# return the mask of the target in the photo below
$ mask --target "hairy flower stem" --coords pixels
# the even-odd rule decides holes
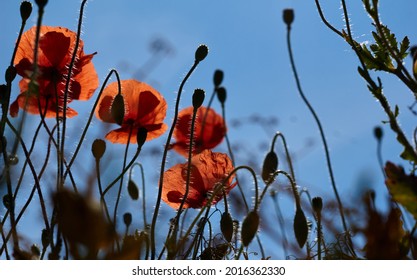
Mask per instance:
[[[286,156],[288,165],[290,170],[290,173],[293,179],[295,180],[295,174],[291,158],[288,148],[286,140],[284,136],[281,132],[277,132],[274,136],[271,146],[271,152],[274,150],[275,144],[277,138],[280,137],[282,140],[285,151]]]
[[[163,184],[164,173],[166,162],[168,150],[177,121],[178,120],[179,104],[183,88],[186,82],[198,65],[200,61],[196,59],[194,63],[190,69],[181,83],[179,89],[177,96],[174,115],[172,125],[171,125],[167,139],[163,153],[161,167],[158,192],[156,202],[155,209],[153,215],[150,234],[151,236],[151,259],[154,260],[156,256],[155,231],[156,227],[156,223],[159,211],[162,196]]]
[[[61,171],[60,177],[60,181],[59,186],[63,188],[64,182],[64,161],[65,153],[64,155],[65,147],[66,129],[67,113],[68,97],[72,74],[75,62],[77,58],[77,54],[80,42],[82,25],[84,13],[84,10],[87,0],[83,0],[81,4],[80,13],[78,21],[77,35],[76,36],[75,44],[70,64],[69,63],[67,77],[65,86],[64,95],[63,115],[62,120],[62,139],[60,148],[59,152],[60,156],[60,173]]]
[[[234,154],[232,150],[229,138],[227,133],[226,131],[225,138],[226,142],[229,153],[233,166],[236,166],[236,163],[234,158]],[[239,190],[247,212],[249,211],[249,207],[247,202],[242,188],[239,182],[238,177],[236,174],[236,179],[237,185]],[[222,102],[222,115],[225,128],[226,126],[226,112],[224,104]]]
[[[116,227],[117,221],[116,217],[121,194],[121,192],[123,185],[124,177],[123,175],[120,179],[120,183],[118,191],[116,198],[116,201],[113,216],[113,222],[115,229]],[[130,125],[127,144],[125,150],[124,156],[123,165],[122,171],[126,170],[126,165],[128,152],[130,144],[130,139],[132,134],[133,126],[134,125]]]
[[[317,114],[312,106],[304,94],[301,85],[298,75],[292,51],[291,40],[291,25],[287,25],[287,44],[289,55],[291,65],[298,91],[302,99],[310,111],[317,124],[323,144],[324,149],[326,158],[327,165],[331,181],[332,188],[335,195],[338,206],[339,211],[341,218],[344,231],[348,234],[348,229],[347,224],[345,219],[344,210],[337,188],[332,168],[329,150],[328,147],[323,128]],[[350,233],[348,235],[349,240],[351,241]]]
[[[119,75],[117,71],[118,70],[112,69],[108,74],[105,79],[99,92],[95,102],[90,112],[90,114],[87,122],[83,130],[82,129],[82,134],[78,142],[77,146],[71,159],[66,169],[66,171],[64,175],[64,181],[70,171],[71,167],[73,164],[78,154],[86,135],[87,131],[90,126],[94,113],[99,101],[104,89],[106,86],[112,74],[114,74],[116,77],[118,84],[118,92],[120,95],[121,91],[121,83]]]
[[[132,170],[134,166],[138,166],[140,169],[141,174],[142,190],[142,195],[141,193],[142,199],[142,213],[143,217],[144,229],[147,230],[148,225],[147,221],[146,206],[146,197],[145,174],[144,169],[142,165],[143,164],[136,162],[138,163],[134,163],[130,170],[129,175],[129,181],[131,180]]]
[[[191,178],[191,174],[192,164],[191,164],[193,152],[194,144],[194,140],[195,122],[198,108],[194,108],[191,122],[190,135],[190,140],[188,156],[187,169],[186,180],[185,191],[176,215],[174,228],[172,232],[172,237],[168,236],[167,243],[169,238],[174,238],[171,240],[176,240],[180,217],[185,203],[187,199],[189,192]],[[176,256],[169,256],[169,258],[172,257],[174,258]]]

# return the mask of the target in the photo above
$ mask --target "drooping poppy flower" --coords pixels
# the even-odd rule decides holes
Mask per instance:
[[[138,128],[142,127],[147,129],[147,136],[146,141],[159,137],[167,130],[167,125],[163,122],[166,116],[167,104],[162,95],[148,84],[131,79],[131,80],[121,80],[121,92],[124,102],[124,115],[121,123],[121,127],[111,131],[106,135],[106,139],[114,143],[118,143],[127,144],[129,134],[131,135],[130,139],[130,143],[137,143],[136,137]],[[117,123],[112,114],[112,108],[114,100],[118,92],[118,82],[113,82],[106,87],[103,92],[96,109],[96,117],[101,120],[108,123]]]
[[[212,149],[221,143],[226,133],[226,127],[223,118],[212,109],[202,106],[197,111],[196,119],[194,129],[193,155],[197,154],[207,149]],[[179,112],[178,119],[173,135],[176,141],[170,146],[176,151],[183,156],[188,157],[190,140],[191,122],[193,114],[193,107],[189,107]]]
[[[33,72],[34,66],[34,54],[36,31],[36,27],[33,27],[24,33],[19,44],[14,62],[18,74],[23,77],[19,83],[20,93],[15,101],[11,104],[10,111],[11,116],[15,117],[18,113],[19,107],[30,113],[34,114],[45,113],[45,117],[56,117],[57,109],[61,117],[64,104],[64,95],[68,74],[68,70],[72,57],[77,37],[76,33],[65,28],[59,27],[41,26],[40,33],[37,64],[38,66],[35,82],[37,86],[37,91],[33,88],[29,90],[29,86]],[[74,65],[72,71],[67,100],[69,104],[73,100],[87,100],[91,97],[98,86],[98,76],[92,62],[93,54],[86,55],[83,50],[84,46],[83,41],[80,40]],[[68,117],[76,116],[77,112],[71,108],[67,108],[66,115]]]
[[[183,206],[185,208],[200,208],[204,206],[210,198],[215,188],[225,180],[228,175],[233,171],[232,161],[226,154],[213,152],[210,150],[204,150],[200,154],[192,156],[191,163],[191,169],[189,189],[188,195]],[[175,209],[179,208],[185,193],[186,189],[187,171],[188,163],[176,164],[165,172],[163,181],[162,200]],[[225,184],[224,189],[227,195],[237,183],[232,183],[235,175],[232,175]],[[223,193],[221,192],[213,199],[212,204],[222,199]]]

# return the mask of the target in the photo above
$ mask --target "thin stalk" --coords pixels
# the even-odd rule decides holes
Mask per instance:
[[[64,176],[63,172],[64,168],[64,158],[66,131],[67,127],[66,123],[67,115],[66,117],[67,111],[68,96],[72,75],[72,71],[74,67],[75,62],[77,58],[77,54],[80,42],[81,33],[84,11],[87,0],[83,0],[81,4],[80,13],[78,21],[78,25],[77,32],[74,49],[72,56],[71,61],[68,67],[68,72],[65,86],[64,95],[63,115],[62,118],[62,139],[60,149],[59,151],[60,155],[60,169],[62,173],[60,175],[61,181],[59,185],[63,187],[64,181]]]
[[[64,175],[64,180],[70,171],[71,167],[73,164],[78,154],[86,135],[87,131],[90,126],[94,113],[104,89],[108,82],[112,74],[115,74],[118,84],[119,92],[120,94],[120,89],[121,85],[120,78],[118,73],[116,69],[112,69],[108,74],[105,79],[100,90],[92,109],[91,109],[89,117],[81,136],[78,142],[77,146],[69,163],[66,169],[66,171]]]
[[[227,133],[226,131],[225,138],[226,142],[230,157],[232,161],[233,166],[235,166],[236,165],[233,152],[231,146],[229,138]],[[236,179],[237,185],[239,190],[247,212],[249,211],[249,207],[247,202],[242,188],[239,182],[238,177],[236,174]],[[222,104],[222,114],[224,125],[225,127],[226,125],[226,116],[225,107],[223,103]]]
[[[200,61],[195,59],[194,63],[190,69],[181,83],[179,89],[177,96],[175,107],[174,115],[172,124],[169,131],[165,146],[163,153],[161,167],[158,189],[158,191],[155,208],[153,215],[150,234],[151,236],[151,259],[154,260],[156,256],[155,232],[157,219],[159,212],[160,205],[162,197],[163,184],[164,174],[167,156],[168,150],[172,137],[178,118],[179,108],[179,104],[183,88],[186,82],[196,68]]]
[[[116,201],[113,216],[113,222],[115,229],[116,227],[117,221],[116,219],[117,211],[120,199],[122,187],[123,187],[124,176],[123,175],[120,179],[120,183],[117,196],[116,197]],[[122,170],[123,172],[126,168],[127,157],[130,144],[130,140],[132,133],[133,129],[133,125],[130,125],[129,136],[128,134],[128,139],[124,155],[123,166]]]
[[[343,226],[345,232],[349,232],[347,226],[343,209],[344,209],[337,188],[334,176],[328,147],[323,128],[319,119],[314,109],[304,94],[301,85],[298,75],[292,51],[291,40],[291,26],[287,24],[287,45],[292,69],[295,79],[298,91],[302,99],[310,111],[317,124],[323,144],[328,169],[330,177],[331,183],[336,199]]]

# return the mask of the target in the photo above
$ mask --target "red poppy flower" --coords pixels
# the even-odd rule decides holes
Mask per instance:
[[[203,207],[211,196],[211,193],[215,188],[219,184],[233,171],[233,167],[231,159],[225,154],[221,153],[216,153],[209,150],[204,150],[199,154],[192,157],[191,164],[191,178],[189,186],[189,192],[183,208],[199,208]],[[162,200],[175,209],[179,208],[184,195],[186,187],[187,172],[188,162],[182,164],[178,164],[167,170],[164,175],[162,196]],[[235,176],[231,176],[225,184],[225,190],[227,195],[236,184],[232,182]],[[224,194],[218,193],[212,202],[214,204],[222,198]]]
[[[207,149],[212,149],[221,143],[226,133],[226,127],[224,123],[223,118],[212,109],[202,106],[197,111],[194,131],[193,154],[197,154]],[[176,141],[170,146],[180,154],[186,157],[188,157],[189,150],[191,123],[193,112],[193,107],[189,107],[179,112],[178,119],[173,135]]]
[[[120,128],[110,131],[105,138],[114,143],[127,144],[129,134],[131,135],[130,140],[131,143],[137,143],[136,136],[138,128],[142,127],[146,128],[148,132],[146,141],[159,137],[167,130],[167,125],[163,122],[166,116],[167,104],[162,95],[153,88],[145,83],[134,80],[121,80],[121,93],[123,97],[125,111],[123,121]],[[103,92],[96,110],[96,114],[97,118],[105,122],[112,123],[116,123],[111,113],[111,108],[116,95],[118,94],[118,82],[113,82],[106,87]]]
[[[45,117],[55,117],[57,109],[62,114],[64,103],[64,94],[66,82],[68,74],[68,68],[71,61],[77,36],[74,32],[62,27],[56,27],[42,26],[40,32],[38,55],[38,72],[36,75],[36,81],[39,91],[32,90],[28,92],[29,84],[33,71],[35,39],[36,33],[36,27],[33,27],[23,34],[14,61],[18,74],[24,78],[19,82],[20,89],[20,93],[15,101],[11,104],[10,113],[13,117],[17,116],[19,107],[33,114],[39,114],[39,108],[42,113],[46,112]],[[72,72],[68,95],[68,104],[73,100],[87,100],[91,97],[98,86],[98,77],[92,62],[93,54],[85,55],[83,50],[84,44],[80,41],[74,66]],[[76,116],[77,112],[71,108],[67,108],[66,115],[68,117]]]

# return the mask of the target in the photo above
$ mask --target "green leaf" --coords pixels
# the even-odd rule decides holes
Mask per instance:
[[[408,50],[410,46],[410,42],[408,37],[406,36],[405,36],[400,45],[400,53],[401,59],[405,59],[408,55],[409,54]]]
[[[387,162],[385,169],[386,174],[387,178],[385,182],[388,189],[394,201],[402,205],[406,210],[412,214],[415,220],[417,220],[417,177],[413,174],[407,175],[404,170],[401,166],[397,166],[391,162]]]

